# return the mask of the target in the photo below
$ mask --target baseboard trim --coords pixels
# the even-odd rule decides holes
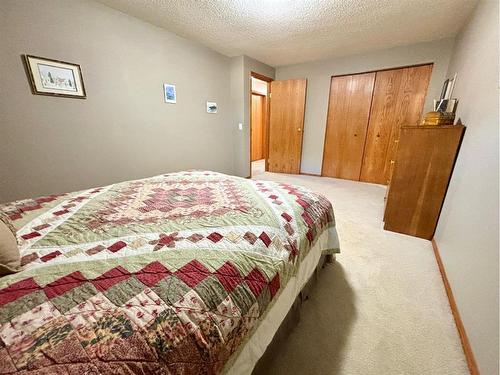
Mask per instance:
[[[300,175],[312,176],[317,177],[321,177],[321,175],[320,174],[308,173],[304,172],[300,172]]]
[[[438,246],[434,238],[431,241],[433,249],[440,273],[443,281],[450,306],[455,322],[469,369],[471,375],[480,375],[479,370],[464,326],[449,282],[440,255]]]

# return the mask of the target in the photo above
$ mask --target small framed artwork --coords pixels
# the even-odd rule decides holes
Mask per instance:
[[[85,99],[86,94],[81,69],[79,65],[62,61],[49,59],[30,55],[24,55],[29,75],[30,83],[33,94],[77,98]]]
[[[206,105],[207,113],[209,113],[213,114],[217,113],[218,109],[217,103],[215,102],[208,102],[207,100]]]
[[[172,84],[169,84],[165,83],[164,86],[164,97],[165,103],[176,103],[176,86]]]

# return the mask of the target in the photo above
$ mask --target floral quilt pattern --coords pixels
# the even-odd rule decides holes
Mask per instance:
[[[169,174],[56,196],[13,202],[0,206],[0,211],[7,214],[16,228],[24,271],[0,279],[0,373],[66,374],[70,373],[101,374],[131,373],[158,374],[217,374],[248,337],[287,282],[318,237],[327,230],[336,237],[332,205],[325,198],[306,189],[292,185],[242,179],[213,172],[193,171]],[[339,250],[333,245],[324,251]]]

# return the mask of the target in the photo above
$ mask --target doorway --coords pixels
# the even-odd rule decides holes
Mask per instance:
[[[289,79],[287,80],[276,80],[271,83],[271,91],[272,97],[270,106],[268,160],[267,161],[268,171],[278,173],[300,174],[303,134],[307,83],[307,79]]]
[[[251,177],[257,176],[268,170],[268,153],[269,131],[269,99],[271,78],[261,75],[257,73],[251,72],[250,105],[250,165]]]
[[[257,73],[251,72],[250,99],[250,176],[254,177],[265,172],[300,174],[300,169],[305,110],[307,79],[274,80]]]

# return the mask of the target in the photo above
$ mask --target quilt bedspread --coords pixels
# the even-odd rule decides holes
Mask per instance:
[[[325,231],[331,231],[332,243],[325,251],[337,251],[333,209],[327,199],[304,188],[281,183],[248,180],[213,172],[191,171],[164,175],[66,194],[19,201],[0,205],[0,211],[8,215],[16,228],[24,270],[0,279],[0,373],[67,374],[219,374],[231,356],[249,336],[316,240]]]

